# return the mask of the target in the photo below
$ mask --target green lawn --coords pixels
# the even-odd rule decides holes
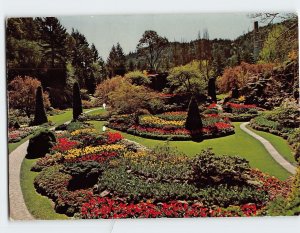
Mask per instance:
[[[52,201],[47,197],[41,195],[37,193],[34,187],[34,179],[39,173],[30,171],[31,168],[37,159],[28,159],[24,158],[21,169],[20,181],[24,199],[27,207],[30,213],[37,219],[45,219],[43,220],[52,219],[69,219],[66,215],[56,213],[54,209],[54,205]]]
[[[90,115],[93,115],[102,114],[107,112],[107,110],[102,108],[100,108],[96,110],[86,114]]]
[[[274,135],[266,132],[255,130],[252,128],[248,126],[247,127],[247,128],[264,138],[268,140],[275,148],[286,160],[295,165],[297,164],[295,160],[291,149],[289,145],[286,140],[279,136]]]
[[[241,157],[245,158],[249,161],[251,166],[269,174],[277,177],[282,180],[287,179],[291,174],[288,172],[278,164],[276,162],[268,153],[261,143],[240,129],[240,122],[236,122],[232,124],[234,124],[236,134],[228,136],[214,139],[205,140],[199,143],[191,141],[171,141],[170,144],[172,146],[177,147],[178,150],[183,152],[190,156],[194,156],[202,150],[208,148],[212,148],[214,152],[218,155],[238,155]],[[121,132],[124,137],[137,142],[150,148],[158,145],[162,145],[164,141],[149,139],[147,139],[140,137]],[[103,122],[95,121],[91,121],[97,129],[102,130]]]

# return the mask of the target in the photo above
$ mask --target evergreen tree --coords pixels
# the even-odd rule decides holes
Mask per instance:
[[[113,45],[113,46],[109,54],[107,61],[107,66],[109,73],[110,78],[116,76],[116,75],[120,75],[123,76],[126,72],[125,66],[126,60],[123,50],[118,42],[116,46]]]
[[[210,96],[212,100],[212,101],[216,102],[217,101],[216,94],[215,78],[210,78],[208,81],[208,96]]]
[[[67,34],[66,29],[62,26],[57,18],[53,17],[46,17],[44,18],[39,18],[37,19],[40,25],[40,29],[41,35],[42,45],[46,59],[50,59],[50,63],[52,68],[56,67],[58,65],[64,67],[65,67],[65,60],[67,53],[66,49],[65,44],[67,40]]]
[[[92,44],[90,49],[92,53],[93,58],[93,62],[97,62],[99,58],[99,55],[97,50],[94,44]]]
[[[231,97],[233,98],[237,98],[235,99],[239,98],[239,90],[237,85],[236,84],[232,90],[232,94]]]
[[[34,125],[40,125],[44,123],[48,122],[47,115],[46,117],[46,112],[44,107],[43,98],[42,88],[40,85],[37,89],[36,94],[35,112],[34,123]]]
[[[185,126],[186,129],[191,131],[199,133],[203,127],[201,117],[199,111],[197,102],[195,98],[196,97],[191,97],[191,99],[188,108],[188,112],[186,121]]]
[[[75,122],[83,111],[82,110],[82,104],[81,100],[79,84],[76,81],[73,86],[73,119]]]

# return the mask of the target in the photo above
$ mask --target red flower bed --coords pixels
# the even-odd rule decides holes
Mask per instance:
[[[272,200],[278,196],[280,196],[287,197],[290,191],[292,181],[289,179],[285,181],[282,181],[274,177],[267,174],[261,172],[261,171],[252,169],[254,170],[251,171],[251,176],[252,176],[257,179],[263,183],[262,189],[267,192],[271,200]]]
[[[219,130],[231,128],[232,127],[231,124],[222,122],[216,122],[215,125]]]
[[[199,203],[189,204],[187,202],[173,201],[166,203],[160,203],[156,204],[144,202],[133,204],[131,203],[129,204],[109,198],[93,197],[88,202],[83,204],[81,208],[81,217],[87,219],[110,218],[147,218],[170,217],[221,217],[244,216],[255,216],[257,213],[257,208],[255,204],[247,204],[240,207],[236,207],[231,209],[227,209],[216,207],[208,208]]]
[[[57,151],[62,152],[72,149],[78,146],[79,144],[80,143],[76,141],[72,141],[67,138],[58,138],[58,143],[51,149]]]
[[[227,105],[228,105],[232,108],[238,108],[236,109],[247,108],[256,108],[257,106],[253,104],[254,105],[239,104],[228,102]]]
[[[216,108],[217,106],[217,104],[215,103],[210,104],[207,108],[208,109]]]
[[[107,144],[113,144],[123,139],[123,136],[119,133],[117,132],[113,133],[115,132],[108,132],[107,135]]]

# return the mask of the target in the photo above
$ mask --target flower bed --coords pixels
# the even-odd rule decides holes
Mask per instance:
[[[36,126],[33,126],[29,127],[25,127],[17,129],[10,128],[9,130],[8,137],[8,142],[10,143],[14,143],[18,142],[24,138],[28,136],[37,130],[41,128],[42,127]]]
[[[138,117],[138,121],[131,120],[128,114],[125,118],[123,114],[119,117],[115,116],[111,118],[107,126],[111,128],[126,132],[143,137],[155,139],[170,140],[191,140],[193,132],[185,129],[185,121],[187,114],[186,112],[167,112],[162,114],[156,115],[141,115]],[[205,114],[202,118],[203,127],[201,130],[203,138],[213,138],[228,135],[234,133],[234,129],[229,120],[229,119],[218,114]]]
[[[193,159],[167,146],[163,146],[152,150],[133,150],[119,133],[106,132],[100,134],[94,129],[90,129],[69,132],[58,132],[59,137],[57,143],[47,155],[37,161],[31,170],[39,172],[34,181],[36,191],[54,200],[56,212],[83,219],[98,218],[144,218],[167,217],[210,217],[255,216],[270,200],[279,195],[285,196],[289,189],[289,183],[279,181],[256,170],[251,170],[248,161],[234,156],[217,156],[208,151],[203,151]],[[225,123],[216,122],[219,128],[226,127]]]
[[[258,114],[258,110],[262,110],[255,105],[243,104],[227,102],[224,106],[223,104],[223,110],[226,112],[225,115],[226,116],[232,121],[237,122],[244,121],[248,121],[257,116]]]

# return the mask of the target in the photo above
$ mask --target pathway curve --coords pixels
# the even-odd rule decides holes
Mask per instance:
[[[285,169],[292,174],[296,174],[296,167],[294,166],[283,157],[273,146],[269,141],[255,133],[247,128],[246,127],[249,123],[250,122],[245,122],[240,125],[240,127],[243,131],[247,133],[262,143],[265,148],[268,152],[278,164],[279,164]]]
[[[26,206],[23,196],[21,188],[20,179],[20,172],[22,163],[27,153],[27,148],[29,143],[29,139],[19,146],[13,151],[9,155],[9,210],[9,215],[11,220],[33,220],[34,218],[29,212]],[[84,113],[87,113],[98,110],[99,108],[95,109],[89,110]],[[55,127],[50,128],[52,131]],[[69,123],[70,121],[64,122]]]

